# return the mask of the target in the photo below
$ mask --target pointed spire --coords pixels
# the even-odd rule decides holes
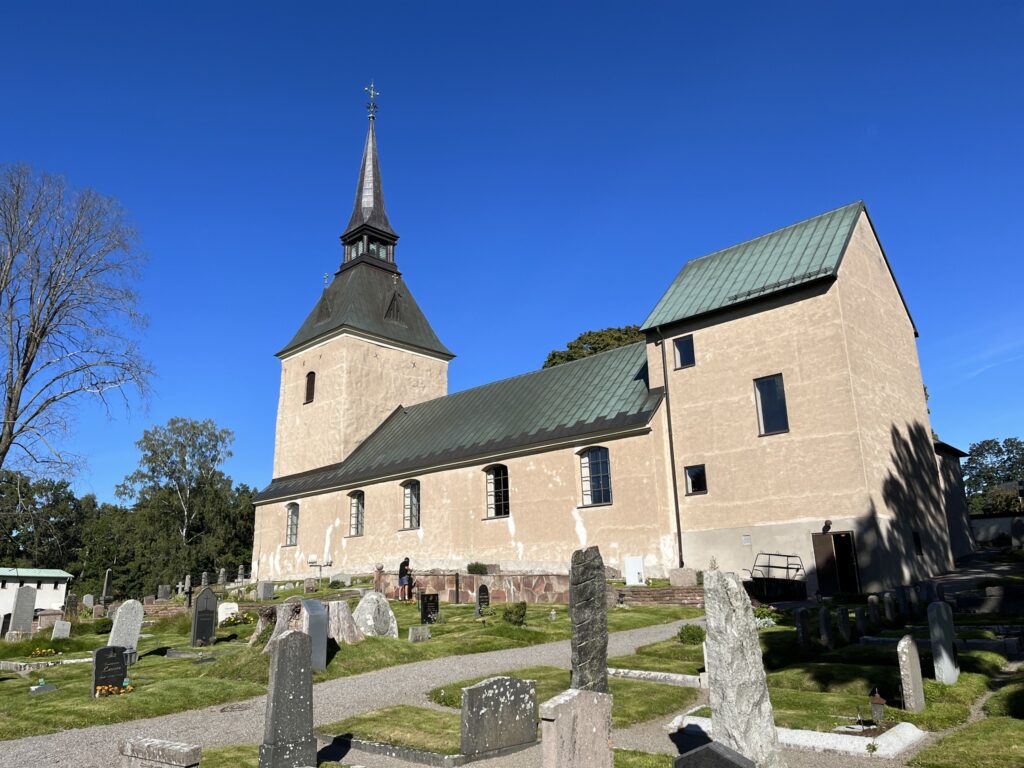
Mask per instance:
[[[375,116],[372,110],[369,116],[369,126],[358,181],[353,212],[347,227],[341,237],[343,242],[347,243],[352,235],[365,226],[395,241],[399,237],[390,226],[385,209],[375,132]],[[376,107],[375,102],[371,102],[375,111]]]

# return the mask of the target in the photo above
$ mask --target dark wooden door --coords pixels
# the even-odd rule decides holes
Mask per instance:
[[[856,552],[853,534],[850,530],[849,531],[812,534],[812,543],[819,589],[822,596],[832,596],[838,592],[855,593],[860,592]]]

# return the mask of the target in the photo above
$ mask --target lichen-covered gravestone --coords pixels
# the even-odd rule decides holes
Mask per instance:
[[[358,629],[367,637],[398,637],[398,623],[385,596],[378,592],[369,592],[363,596],[353,614],[353,618]]]
[[[71,623],[67,621],[57,620],[52,627],[51,640],[62,639],[70,637],[71,627]]]
[[[736,574],[709,569],[704,577],[710,705],[712,712],[712,728],[715,740],[755,762],[759,768],[785,768],[786,764],[779,750],[779,745],[754,616],[749,598]]]
[[[317,744],[313,732],[313,717],[311,647],[309,635],[289,629],[273,643],[266,708],[264,739],[259,751],[259,768],[295,768],[299,766],[315,766],[317,762]]]
[[[955,644],[955,632],[951,608],[947,602],[935,602],[928,606],[929,631],[936,681],[951,686],[957,682],[960,672]]]
[[[328,636],[340,644],[354,644],[364,639],[364,635],[356,625],[347,602],[339,600],[328,603]]]
[[[301,631],[301,598],[294,596],[287,599],[276,607],[275,625],[264,649],[263,653],[267,654],[271,653],[276,640],[289,630]]]
[[[326,668],[327,660],[328,618],[327,613],[321,601],[314,599],[302,599],[301,630],[311,638],[312,667],[315,672]]]
[[[922,712],[925,707],[925,701],[920,659],[916,642],[911,635],[906,635],[898,642],[897,649],[900,672],[903,704],[905,710],[913,712]]]
[[[144,607],[138,600],[128,600],[119,606],[114,617],[112,629],[108,641],[107,646],[118,646],[136,651],[144,615]]]
[[[8,627],[8,632],[31,633],[33,624],[37,590],[31,586],[26,585],[18,588],[16,592],[10,623]]]
[[[536,683],[532,680],[523,680],[507,677],[494,677],[462,690],[461,742],[460,753],[464,755],[484,755],[490,753],[498,754],[531,745],[536,741],[537,719]]]
[[[572,688],[608,693],[607,670],[607,605],[604,564],[597,546],[575,551],[572,556],[569,577],[569,611],[572,633],[571,640]]]
[[[542,735],[542,768],[613,768],[613,753],[610,741],[612,696],[608,694],[570,688],[543,703],[540,708]]]
[[[185,744],[150,738],[134,738],[120,742],[119,749],[122,760],[120,764],[123,768],[198,768],[200,764],[201,746]]]
[[[203,588],[194,601],[191,632],[191,647],[202,647],[214,644],[218,619],[218,600],[212,589],[207,586]]]

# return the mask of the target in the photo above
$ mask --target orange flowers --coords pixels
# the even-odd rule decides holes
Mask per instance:
[[[117,695],[122,695],[134,691],[135,687],[134,685],[121,686],[111,685],[98,685],[95,690],[96,696],[99,697],[103,697]]]

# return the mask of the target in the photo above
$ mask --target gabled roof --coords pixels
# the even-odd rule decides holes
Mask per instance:
[[[812,281],[835,277],[848,243],[861,213],[865,211],[863,200],[853,203],[748,241],[687,262],[642,325],[641,330],[648,330],[753,300]]]
[[[455,357],[438,338],[398,272],[391,265],[369,257],[346,263],[323,294],[296,334],[277,355],[281,357],[322,337],[330,336],[344,329],[359,331],[446,359]]]
[[[0,567],[0,577],[7,579],[11,578],[26,579],[42,578],[65,579],[69,579],[73,578],[72,574],[62,570],[54,569],[20,568]]]
[[[646,425],[661,401],[661,392],[648,389],[645,343],[638,343],[568,363],[503,380],[405,408],[401,406],[342,463],[276,479],[254,499],[259,503],[304,495],[400,475],[409,475],[449,463],[471,460],[569,438]]]

